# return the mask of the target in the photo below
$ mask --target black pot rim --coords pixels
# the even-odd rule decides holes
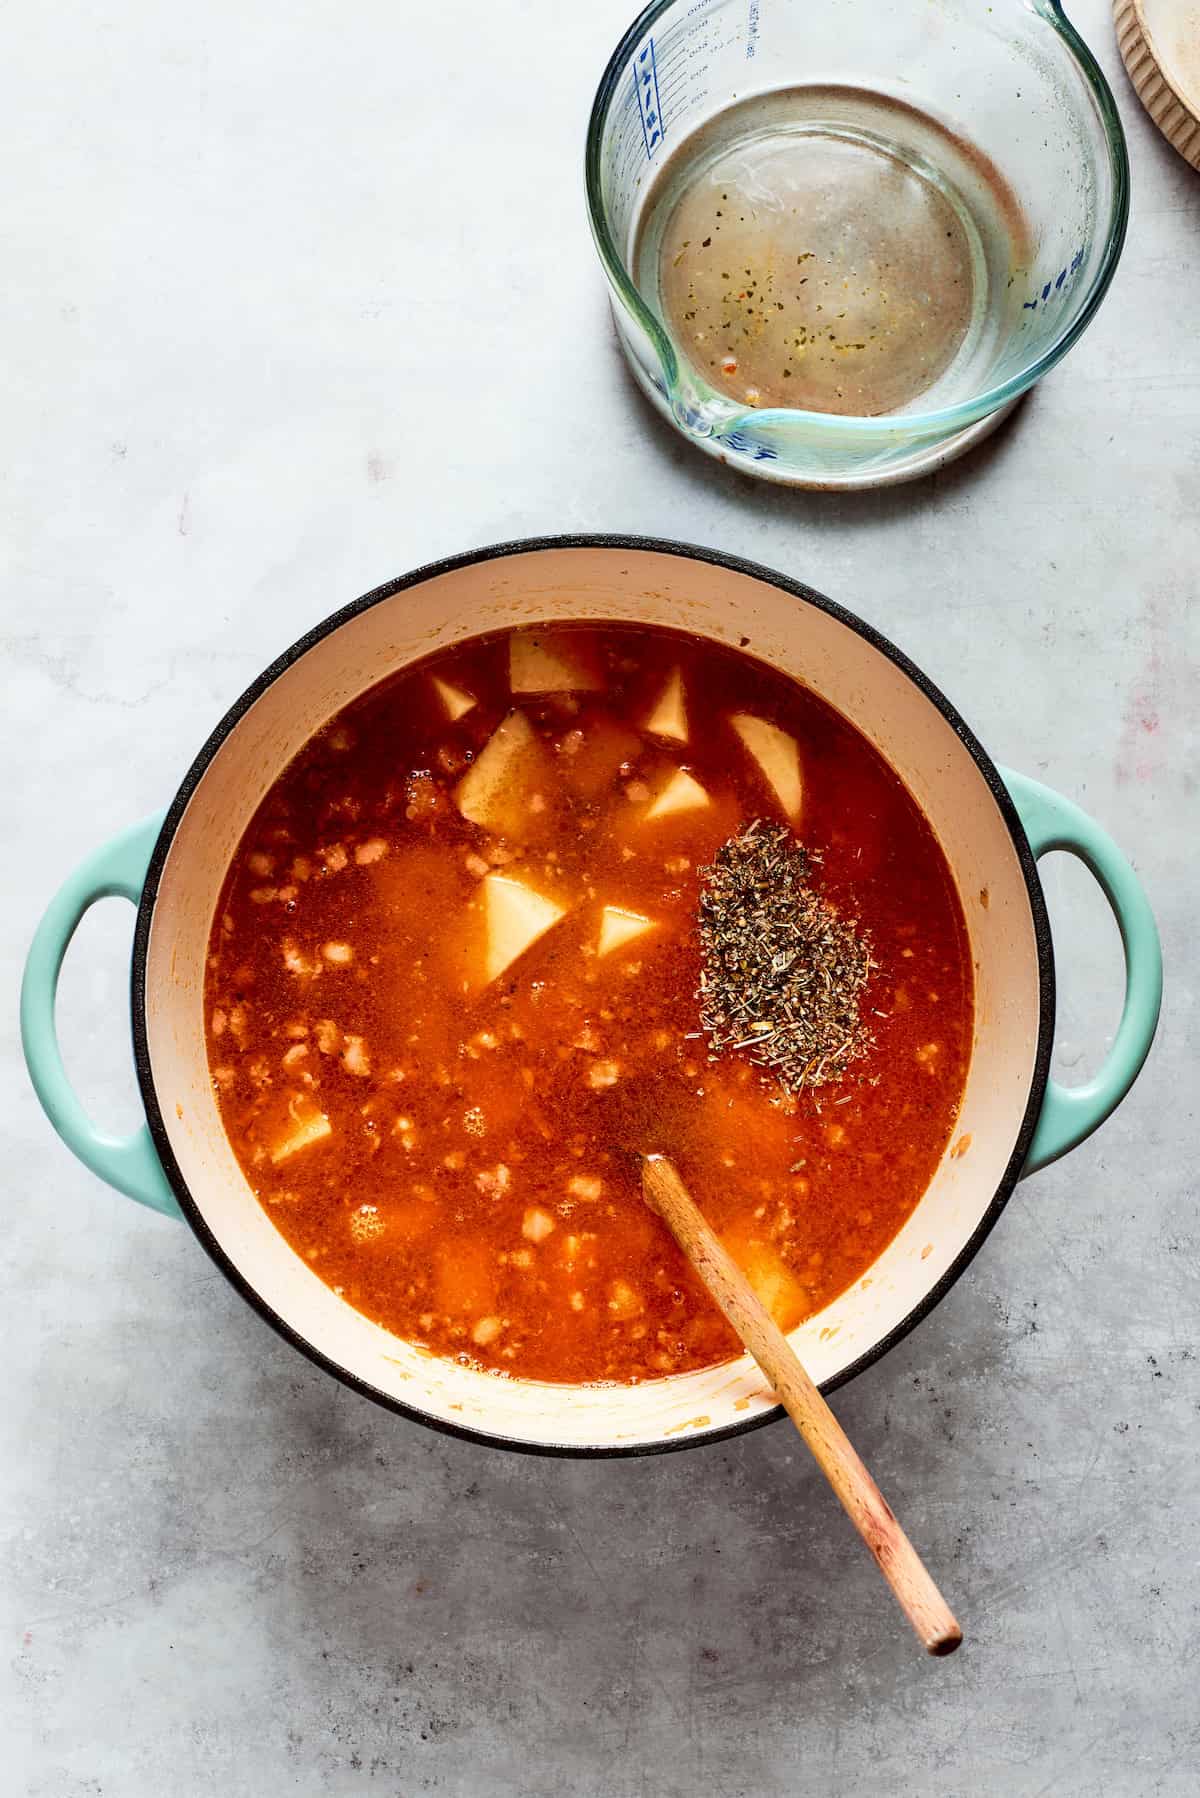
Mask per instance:
[[[712,549],[665,539],[617,534],[565,534],[502,542],[439,559],[373,589],[311,628],[264,670],[219,721],[193,761],[167,811],[154,848],[137,913],[131,968],[131,1005],[135,1068],[152,1140],[185,1218],[207,1253],[239,1293],[293,1348],[344,1384],[391,1411],[443,1433],[482,1445],[538,1455],[587,1459],[653,1455],[722,1442],[782,1418],[781,1406],[713,1431],[648,1443],[591,1445],[536,1443],[442,1420],[397,1399],[349,1371],[302,1336],[265,1301],[215,1239],[186,1184],[171,1147],[153,1079],[148,1040],[145,993],[150,928],[163,869],[186,807],[218,750],[259,697],[293,664],[344,624],[383,601],[465,567],[519,555],[577,549],[656,553],[718,566],[765,583],[837,620],[887,658],[943,716],[969,753],[1001,813],[1019,859],[1032,915],[1039,975],[1038,1041],[1029,1095],[1010,1159],[990,1204],[958,1256],[935,1285],[889,1333],[821,1387],[827,1394],[846,1384],[881,1359],[933,1311],[975,1257],[1009,1200],[1028,1152],[1047,1085],[1055,1019],[1055,971],[1049,920],[1035,860],[1014,804],[996,766],[959,713],[928,677],[883,635],[848,610],[805,585],[755,562]]]

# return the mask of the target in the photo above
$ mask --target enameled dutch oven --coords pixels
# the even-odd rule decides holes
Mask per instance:
[[[1019,1179],[1062,1155],[1096,1128],[1130,1089],[1152,1042],[1161,996],[1161,961],[1154,919],[1133,871],[1108,836],[1073,804],[1029,779],[997,769],[949,702],[889,643],[842,608],[768,570],[707,551],[660,541],[591,537],[516,542],[446,560],[381,587],[318,626],[269,667],[229,712],[201,750],[166,813],[136,825],[91,855],[52,902],[30,950],[22,997],[23,1042],[33,1082],[50,1121],[82,1162],[123,1193],[187,1223],[238,1290],[290,1343],[344,1382],[406,1415],[477,1440],[545,1452],[607,1454],[647,1452],[709,1441],[780,1416],[749,1358],[635,1387],[572,1387],[504,1379],[430,1356],[360,1315],[326,1286],[278,1232],[248,1186],[222,1131],[206,1060],[202,994],[209,929],[224,876],[252,814],[277,775],[319,726],[368,687],[416,659],[483,631],[554,618],[651,621],[744,649],[813,688],[869,737],[910,789],[934,828],[959,885],[977,973],[975,1042],[955,1142],[967,1152],[945,1156],[916,1210],[866,1276],[793,1334],[801,1358],[827,1390],[876,1360],[933,1308],[979,1248]],[[91,903],[121,893],[138,908],[132,964],[132,1032],[146,1126],[117,1141],[96,1131],[69,1087],[55,1038],[54,1009],[58,972],[72,934]],[[1066,1091],[1048,1078],[1054,1023],[1054,956],[1035,860],[1050,849],[1068,849],[1090,868],[1114,911],[1124,941],[1127,975],[1122,1021],[1102,1069],[1087,1085]]]

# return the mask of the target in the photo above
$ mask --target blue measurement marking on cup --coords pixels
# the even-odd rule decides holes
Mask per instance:
[[[723,444],[738,453],[751,456],[755,461],[778,460],[778,451],[771,447],[741,432],[718,432],[713,433],[713,441]]]
[[[1075,273],[1085,258],[1086,246],[1081,246],[1074,255],[1070,263],[1061,270],[1053,281],[1046,281],[1039,294],[1035,291],[1033,299],[1023,302],[1022,309],[1035,311],[1049,300],[1052,292],[1057,296],[1067,279]]]
[[[634,68],[634,83],[637,96],[646,156],[648,160],[652,158],[665,133],[658,83],[658,75],[654,39],[650,37],[639,53]]]

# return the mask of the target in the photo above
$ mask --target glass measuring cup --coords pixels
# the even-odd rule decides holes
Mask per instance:
[[[1089,322],[1107,289],[1122,247],[1128,212],[1128,160],[1113,97],[1094,59],[1054,0],[744,0],[654,0],[627,31],[603,74],[591,112],[586,147],[586,188],[591,228],[607,278],[619,337],[635,377],[652,402],[701,447],[747,472],[798,485],[852,487],[887,483],[933,467],[979,436],[1066,352]],[[1015,219],[1011,240],[990,273],[992,305],[971,345],[932,387],[905,408],[869,416],[750,403],[726,390],[669,325],[643,249],[648,213],[677,145],[701,141],[729,109],[751,103],[783,111],[803,95],[806,126],[831,139],[870,144],[907,170],[932,172],[944,191],[984,170]],[[886,142],[871,128],[876,102],[886,107]]]

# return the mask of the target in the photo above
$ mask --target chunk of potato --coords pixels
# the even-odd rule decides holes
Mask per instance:
[[[546,812],[531,808],[537,794],[552,791],[553,771],[545,750],[525,715],[515,710],[506,717],[481,750],[479,756],[454,789],[454,800],[463,816],[495,834],[521,840],[529,834]]]
[[[602,683],[580,647],[567,640],[550,640],[536,631],[518,631],[510,638],[510,687],[514,695],[569,693],[599,690]]]
[[[675,771],[656,795],[643,816],[643,822],[655,822],[680,814],[707,807],[711,803],[708,793],[692,775],[681,769]]]
[[[645,729],[651,734],[685,743],[688,739],[686,704],[681,668],[675,667],[669,677],[645,724]]]
[[[793,737],[769,721],[744,713],[731,716],[732,726],[774,793],[785,815],[794,823],[799,819],[803,797],[803,786],[798,745]]]
[[[600,957],[604,957],[651,930],[657,928],[655,921],[640,914],[616,906],[605,906],[602,912],[600,929],[597,942],[597,952]]]
[[[564,908],[513,877],[492,872],[480,883],[483,895],[486,938],[484,962],[485,981],[492,982],[566,914]]]
[[[607,1309],[619,1321],[627,1321],[639,1315],[644,1309],[644,1302],[639,1291],[623,1278],[617,1278],[609,1286],[607,1302]]]
[[[438,699],[445,712],[448,721],[455,722],[476,706],[477,700],[472,694],[435,675],[430,675],[431,684]]]
[[[332,1135],[332,1127],[326,1115],[315,1107],[294,1099],[289,1109],[290,1125],[271,1147],[270,1158],[274,1164],[279,1164],[293,1155]]]

